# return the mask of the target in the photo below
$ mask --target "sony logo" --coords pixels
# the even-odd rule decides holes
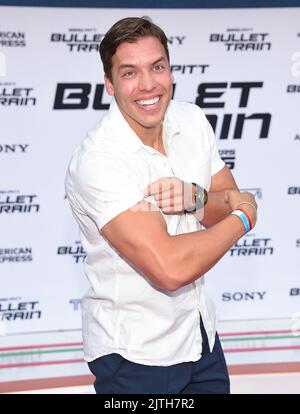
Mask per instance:
[[[262,291],[245,292],[242,292],[236,291],[238,292],[224,292],[222,295],[222,300],[223,302],[236,301],[246,301],[263,300],[267,292],[266,291],[260,292]]]

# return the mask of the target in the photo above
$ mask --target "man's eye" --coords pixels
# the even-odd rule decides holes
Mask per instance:
[[[134,72],[133,71],[130,71],[126,72],[123,76],[127,78],[133,77],[134,76]]]
[[[163,70],[164,66],[163,68],[163,65],[155,65],[154,68],[155,71],[159,71]]]

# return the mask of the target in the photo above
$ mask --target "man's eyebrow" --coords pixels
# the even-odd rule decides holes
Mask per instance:
[[[118,69],[120,70],[126,68],[134,68],[137,66],[133,64],[125,64],[127,63],[119,65]]]
[[[138,65],[128,63],[124,63],[119,65],[118,70],[121,70],[125,68],[134,68]],[[166,58],[163,56],[160,57],[152,63],[151,62],[151,66],[155,65],[160,62],[165,61],[166,61]]]
[[[153,61],[152,65],[156,65],[158,63],[162,61],[166,61],[166,58],[163,56],[162,56],[154,62]]]

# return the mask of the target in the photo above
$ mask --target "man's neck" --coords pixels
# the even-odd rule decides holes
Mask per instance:
[[[163,133],[163,122],[155,127],[151,128],[146,128],[134,121],[125,113],[121,111],[122,114],[129,125],[134,131],[145,145],[152,147],[163,154],[166,155],[164,148],[162,135]]]
[[[153,129],[146,130],[148,129],[143,129],[142,133],[137,133],[137,134],[145,145],[152,147],[163,154],[166,155],[163,143],[163,137],[162,139],[163,129],[163,124],[162,124],[156,129],[157,128]]]

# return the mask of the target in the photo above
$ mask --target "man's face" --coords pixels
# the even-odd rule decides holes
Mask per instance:
[[[117,49],[112,59],[112,82],[105,76],[106,89],[110,95],[114,95],[120,109],[123,115],[129,124],[138,135],[143,136],[146,130],[152,129],[158,131],[162,122],[168,105],[172,96],[173,81],[166,53],[163,46],[157,38],[153,37],[142,37],[135,43],[123,42]]]

